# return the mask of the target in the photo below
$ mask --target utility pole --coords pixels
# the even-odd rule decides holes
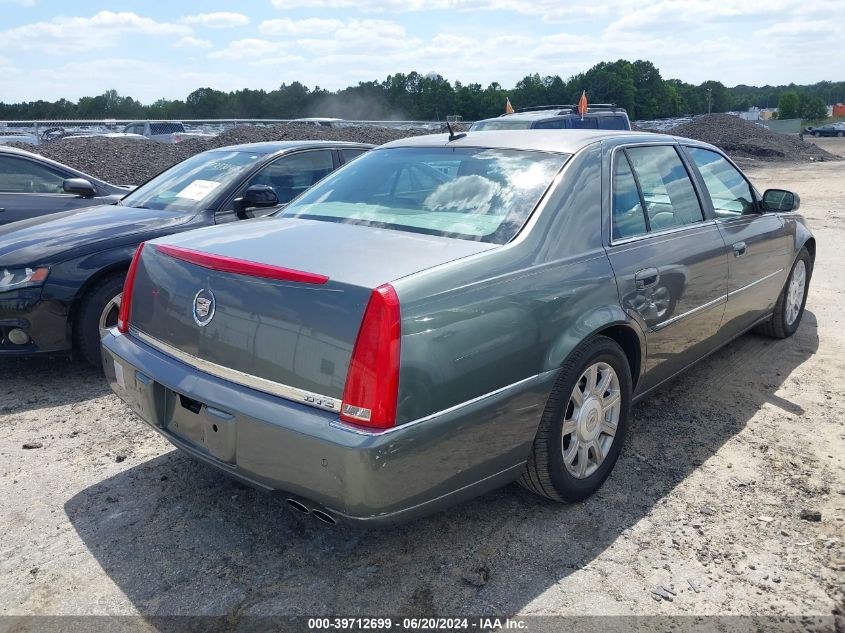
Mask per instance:
[[[712,113],[711,112],[712,98],[711,100],[712,94],[712,89],[707,89],[708,97],[708,114]]]

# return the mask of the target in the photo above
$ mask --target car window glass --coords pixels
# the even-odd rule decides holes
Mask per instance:
[[[534,125],[535,129],[567,129],[567,123],[566,119],[558,119],[556,120],[541,121]]]
[[[613,177],[613,201],[612,234],[614,239],[621,239],[646,233],[647,229],[645,221],[645,217],[636,183],[628,161],[623,152],[618,152],[616,158]]]
[[[645,146],[628,148],[626,152],[639,182],[645,203],[651,231],[657,231],[702,221],[703,215],[697,196],[689,176],[675,148],[671,146]]]
[[[625,118],[621,116],[604,116],[598,118],[600,129],[607,129],[626,130],[630,128],[626,124]]]
[[[0,156],[0,191],[8,193],[62,193],[64,176],[53,170],[32,161],[21,158],[9,156]]]
[[[329,176],[275,216],[280,218],[299,217],[329,222],[353,224],[502,244],[511,239],[523,225],[569,156],[542,152],[479,148],[431,147],[421,146],[395,148],[371,151]]]
[[[343,155],[344,162],[349,162],[360,155],[364,153],[369,150],[358,148],[347,148],[340,150],[342,157]]]
[[[584,118],[574,117],[570,119],[571,127],[574,129],[598,129],[598,122],[596,117],[586,117]]]
[[[332,150],[319,150],[298,153],[280,158],[263,168],[246,183],[246,187],[257,184],[271,186],[275,192],[281,205],[287,203],[320,180],[333,170]]]
[[[687,150],[698,168],[703,178],[717,217],[724,218],[735,217],[754,212],[754,198],[749,184],[737,169],[728,161],[717,153],[703,148],[688,147]]]

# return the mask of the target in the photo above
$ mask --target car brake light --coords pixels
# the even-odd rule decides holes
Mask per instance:
[[[134,255],[125,280],[120,306],[117,324],[118,331],[124,334],[128,332],[129,324],[129,318],[132,294],[132,290],[137,269],[144,243],[140,243]]]
[[[399,378],[401,324],[400,303],[394,288],[388,283],[373,290],[364,314],[352,354],[342,400],[340,420],[363,426],[384,429],[395,426]]]
[[[324,284],[330,280],[328,276],[291,269],[213,254],[180,247],[159,244],[154,247],[158,251],[171,257],[213,270],[256,277],[303,283]]]

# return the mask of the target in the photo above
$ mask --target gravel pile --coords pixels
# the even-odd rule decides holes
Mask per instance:
[[[836,156],[820,148],[815,144],[801,140],[797,135],[775,133],[760,125],[746,121],[736,116],[724,114],[710,114],[698,118],[691,122],[682,124],[669,130],[669,134],[700,140],[717,146],[734,158],[763,160],[768,161],[789,161],[798,162],[807,161],[840,160]]]
[[[15,144],[20,148],[37,153],[115,184],[139,184],[174,164],[200,152],[219,147],[243,143],[286,140],[306,140],[310,139],[364,142],[378,145],[405,137],[433,133],[428,130],[373,127],[326,128],[303,125],[277,125],[268,127],[248,126],[237,127],[225,131],[216,137],[187,140],[177,144],[166,144],[149,141],[102,137],[63,139],[35,147],[29,145]]]

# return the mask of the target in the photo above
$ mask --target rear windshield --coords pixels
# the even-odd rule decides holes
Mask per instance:
[[[185,132],[184,124],[176,122],[167,122],[165,123],[150,123],[150,133],[153,135],[158,135],[176,133]]]
[[[365,154],[320,182],[277,215],[356,224],[502,244],[510,240],[520,229],[567,159],[568,155],[529,151],[474,148],[423,147],[376,150]]]
[[[478,121],[473,124],[470,129],[472,131],[491,131],[502,130],[525,129],[530,129],[533,121],[532,119],[520,119],[516,120],[510,119],[491,119],[493,120]]]

